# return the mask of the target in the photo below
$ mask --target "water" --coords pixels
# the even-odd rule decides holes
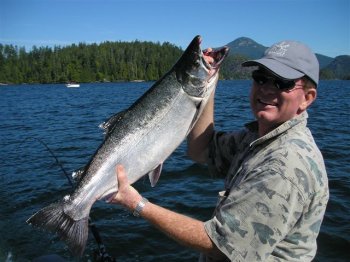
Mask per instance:
[[[52,150],[69,174],[85,164],[103,139],[102,131],[98,129],[98,125],[111,115],[126,108],[150,87],[152,83],[134,83],[83,84],[78,89],[69,89],[61,85],[28,85],[0,87],[0,160],[0,261],[4,261],[8,255],[12,255],[12,261],[30,261],[37,256],[55,253],[71,261],[70,254],[65,245],[51,234],[34,229],[25,223],[27,218],[42,207],[61,198],[71,189],[62,171],[48,151],[35,138],[43,140]],[[350,172],[350,129],[349,125],[350,105],[350,81],[321,81],[318,98],[309,110],[309,125],[320,148],[324,155],[329,176],[330,198],[325,217],[318,240],[318,251],[315,261],[347,261],[350,244],[350,184],[348,176]],[[197,261],[198,253],[182,247],[159,232],[142,219],[135,218],[122,208],[100,202],[95,205],[91,214],[109,254],[121,261]],[[203,220],[209,219],[216,202],[216,194],[222,187],[222,181],[208,177],[205,168],[191,162],[185,155],[185,144],[182,144],[166,162],[160,180],[155,188],[151,188],[147,179],[142,179],[134,185],[142,194],[153,202],[170,209]],[[249,81],[220,81],[216,96],[216,125],[218,129],[231,130],[240,127],[246,122],[252,120],[248,102]],[[92,260],[93,253],[97,246],[95,240],[90,234],[83,261]]]

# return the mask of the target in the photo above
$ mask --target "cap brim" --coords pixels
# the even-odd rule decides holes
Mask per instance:
[[[261,66],[271,71],[278,76],[283,78],[286,79],[297,79],[302,77],[306,74],[300,72],[285,65],[275,60],[266,58],[261,58],[263,59],[254,60],[250,60],[242,63],[243,68],[244,67],[255,66]]]

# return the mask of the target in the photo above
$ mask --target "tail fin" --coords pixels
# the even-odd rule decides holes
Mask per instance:
[[[63,208],[64,202],[59,202],[50,205],[40,210],[27,220],[27,223],[36,227],[42,228],[58,234],[62,240],[64,240],[73,254],[81,257],[84,251],[88,235],[88,217],[84,218],[80,220],[76,221],[66,214],[64,212]]]

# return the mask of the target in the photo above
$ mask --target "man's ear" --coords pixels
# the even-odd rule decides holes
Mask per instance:
[[[304,96],[304,100],[301,104],[299,109],[301,110],[299,111],[304,111],[313,103],[317,96],[317,90],[315,88],[311,88],[306,91],[305,92]]]

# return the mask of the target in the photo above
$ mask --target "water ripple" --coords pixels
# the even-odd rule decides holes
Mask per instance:
[[[0,137],[1,156],[0,173],[0,224],[2,237],[0,241],[0,261],[4,260],[8,252],[12,253],[15,261],[28,261],[37,256],[49,253],[57,253],[69,260],[70,254],[65,245],[54,236],[34,229],[26,225],[25,220],[37,210],[47,204],[62,198],[66,194],[70,192],[70,187],[60,168],[46,149],[37,139],[44,141],[55,153],[69,173],[85,165],[103,139],[103,133],[97,126],[114,114],[130,106],[152,83],[133,83],[82,84],[80,89],[69,89],[61,85],[30,85],[1,87]],[[350,81],[320,81],[318,98],[309,111],[309,124],[315,138],[324,156],[329,177],[330,199],[318,241],[319,248],[315,261],[347,261],[350,238],[350,198],[350,182],[348,178],[350,171],[350,128],[349,123],[350,101]],[[91,215],[100,231],[109,253],[122,261],[197,261],[198,254],[175,243],[141,219],[135,218],[121,208],[99,202],[94,206]],[[155,189],[150,187],[148,178],[142,179],[136,183],[135,187],[153,202],[176,211],[204,220],[210,218],[216,202],[217,192],[223,187],[223,181],[209,177],[206,168],[192,163],[186,156],[186,146],[184,142],[165,163],[160,181]],[[246,81],[221,81],[218,87],[216,97],[216,128],[223,130],[230,130],[241,128],[243,124],[252,120],[248,96],[250,83]],[[93,251],[97,248],[94,240],[90,237],[83,261],[91,260]]]

